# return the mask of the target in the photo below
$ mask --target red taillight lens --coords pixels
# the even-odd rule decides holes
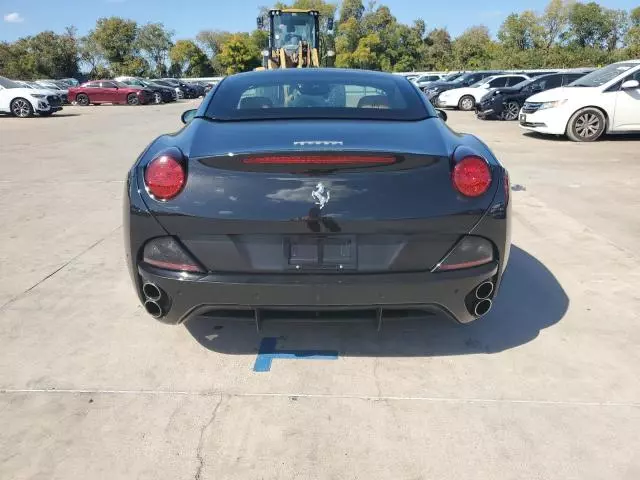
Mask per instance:
[[[181,162],[168,155],[163,155],[151,161],[146,167],[144,177],[146,185],[150,193],[156,198],[162,200],[168,200],[173,198],[179,194],[185,183],[185,171]]]
[[[396,159],[392,156],[375,156],[353,155],[308,155],[304,156],[266,156],[252,157],[243,159],[243,163],[256,165],[351,165],[374,164],[390,164],[395,163]]]
[[[491,172],[489,166],[485,160],[478,156],[467,156],[457,163],[454,168],[452,177],[455,188],[462,194],[469,197],[477,197],[483,194],[488,190],[491,183]]]

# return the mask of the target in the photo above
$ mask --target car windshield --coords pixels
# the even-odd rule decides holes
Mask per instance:
[[[450,82],[453,83],[461,83],[468,79],[471,75],[472,74],[464,74],[455,78]]]
[[[13,81],[3,77],[0,77],[0,86],[4,87],[5,89],[22,88],[19,84]]]
[[[206,110],[205,117],[224,121],[237,120],[287,119],[301,118],[310,119],[368,119],[417,120],[436,116],[435,110],[424,103],[410,83],[391,76],[333,70],[332,72],[302,71],[289,70],[285,73],[270,72],[261,74],[250,74],[229,78],[221,83]]]
[[[496,77],[487,77],[485,78],[480,80],[470,85],[470,88],[476,88],[487,83],[495,78]]]
[[[456,79],[463,75],[462,73],[451,73],[440,80],[447,82],[451,82]]]
[[[618,63],[609,65],[586,75],[567,85],[570,87],[598,87],[605,84],[634,67],[639,65],[634,63]]]

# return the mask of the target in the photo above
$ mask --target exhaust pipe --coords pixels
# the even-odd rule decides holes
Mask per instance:
[[[489,312],[492,306],[492,301],[488,299],[484,299],[480,301],[475,305],[474,312],[477,317],[481,317]]]
[[[145,283],[142,288],[144,294],[147,299],[151,300],[156,302],[160,300],[162,296],[162,292],[159,287],[154,284],[150,283]]]
[[[144,304],[145,310],[146,310],[148,314],[155,318],[159,318],[163,315],[162,309],[158,303],[152,300],[147,300]]]
[[[493,292],[494,288],[494,284],[490,281],[486,281],[477,287],[475,291],[475,295],[477,299],[482,300],[489,298]]]

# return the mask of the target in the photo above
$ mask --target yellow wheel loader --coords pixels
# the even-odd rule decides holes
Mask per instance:
[[[263,51],[263,65],[260,70],[269,69],[267,70],[286,68],[315,68],[320,67],[320,16],[318,11],[301,9],[285,9],[281,10],[270,10],[268,15],[269,43],[268,50]],[[266,25],[263,16],[257,19],[258,28],[263,29]],[[333,20],[331,17],[328,21],[328,30],[333,30]],[[327,52],[329,57],[334,52]]]

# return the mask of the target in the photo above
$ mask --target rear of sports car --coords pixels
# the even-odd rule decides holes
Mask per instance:
[[[264,316],[296,316],[332,312],[370,312],[380,319],[403,312],[437,311],[465,324],[489,312],[510,253],[508,174],[483,143],[473,137],[452,132],[410,82],[379,73],[316,72],[253,73],[223,80],[210,103],[201,107],[192,121],[177,134],[160,137],[143,153],[129,173],[125,205],[126,249],[131,273],[138,296],[149,314],[165,323],[178,324],[200,314],[260,319]],[[300,89],[295,111],[274,104],[284,91],[282,102],[288,102],[289,88],[267,97],[265,88],[256,94],[256,83],[263,82],[288,82]],[[323,82],[336,82],[335,75],[344,75],[348,87],[329,92]],[[226,105],[216,104],[215,97],[222,94]],[[336,101],[343,109],[325,108]],[[408,108],[408,100],[420,103]]]

